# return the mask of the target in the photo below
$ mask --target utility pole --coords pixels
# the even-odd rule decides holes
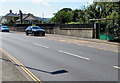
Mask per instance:
[[[23,21],[23,15],[21,10],[19,10],[20,18],[20,22],[22,25]]]
[[[43,19],[42,23],[43,25],[44,17],[44,13],[42,13],[42,19]]]

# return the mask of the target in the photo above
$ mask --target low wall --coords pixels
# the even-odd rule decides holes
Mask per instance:
[[[92,28],[92,24],[72,24],[74,25],[68,24],[63,24],[65,25],[57,24],[36,24],[36,26],[39,26],[43,29],[45,29],[46,33],[53,34],[57,34],[70,36],[74,36],[86,38],[92,38],[93,29]],[[32,26],[29,24],[20,25],[22,24],[16,24],[18,25],[8,25],[10,28],[10,30],[19,31],[25,31],[25,30],[28,26]]]
[[[92,32],[93,32],[92,28],[60,28],[59,26],[54,28],[54,33],[57,34],[71,36],[73,36],[87,38],[92,38]]]

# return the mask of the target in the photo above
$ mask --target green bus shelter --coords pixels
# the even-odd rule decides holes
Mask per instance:
[[[113,19],[90,19],[90,21],[94,23],[93,30],[97,30],[96,31],[96,38],[103,40],[114,40],[114,29],[113,25],[114,25],[113,23],[111,24],[112,26],[107,27],[109,26],[107,26],[108,24],[103,23],[105,24],[101,23],[95,23],[95,21],[99,21],[106,20],[107,21],[108,20],[112,20],[113,21]],[[95,34],[95,31],[93,31],[93,36],[94,34],[95,36],[94,32]]]

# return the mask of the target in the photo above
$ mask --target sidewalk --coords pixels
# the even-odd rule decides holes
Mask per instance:
[[[5,81],[15,81],[13,82],[20,81],[18,82],[23,81],[28,81],[18,69],[3,53],[2,54],[0,50],[0,82]]]
[[[0,83],[2,82],[2,60],[0,60]],[[2,58],[2,55],[0,51],[0,58]]]
[[[68,36],[55,34],[46,34],[49,35],[58,37],[62,36],[61,37],[72,39],[75,39],[80,40],[93,42],[102,43],[110,44],[115,45],[119,45],[120,43],[107,41],[107,40],[94,39],[86,38],[76,37],[72,36]]]

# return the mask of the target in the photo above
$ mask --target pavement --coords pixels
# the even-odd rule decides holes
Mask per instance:
[[[0,83],[3,82],[1,83],[5,82],[3,83],[9,83],[9,82],[13,83],[16,82],[14,83],[18,82],[22,83],[20,82],[25,82],[29,80],[24,76],[23,72],[22,74],[21,72],[15,64],[7,57],[6,56],[0,49],[0,51]],[[0,48],[2,47],[2,41],[0,38]],[[0,37],[2,36],[0,33]]]
[[[0,83],[2,82],[2,60],[0,60]],[[0,58],[2,58],[2,53],[0,53]]]
[[[14,64],[14,63],[11,62],[11,60],[8,60],[10,59],[6,57],[5,54],[3,54],[0,50],[0,79],[1,77],[0,82],[9,82],[7,83],[11,82],[9,81],[16,82],[28,81],[28,79],[26,79],[26,78]]]
[[[91,80],[93,81],[97,79],[98,81],[102,80],[104,81],[108,80],[109,81],[113,81],[117,80],[116,77],[117,72],[116,69],[112,68],[112,66],[117,65],[118,65],[116,60],[117,58],[117,53],[113,53],[114,48],[116,50],[114,51],[119,50],[115,48],[120,44],[118,43],[105,41],[105,40],[92,39],[76,37],[68,36],[53,34],[46,34],[46,36],[44,37],[35,37],[29,36],[26,38],[23,37],[18,35],[8,36],[8,39],[6,39],[3,41],[5,42],[4,46],[5,50],[7,46],[7,51],[23,63],[28,66],[32,68],[34,68],[34,70],[31,70],[38,77],[43,80],[51,81],[55,80],[72,81],[79,81],[81,80],[86,81]],[[0,53],[0,63],[2,63],[2,66],[0,64],[0,69],[2,68],[2,72],[0,71],[0,79],[1,77],[0,81],[28,81],[28,80],[19,70],[14,64],[9,61],[9,60],[4,54]],[[67,45],[65,44],[64,43],[81,44],[85,46],[85,44],[90,43],[85,41],[95,42],[101,44],[97,47],[99,48],[102,44],[104,49],[105,48],[104,45],[106,44],[113,45],[115,46],[111,46],[105,45],[108,46],[107,51],[104,51],[96,49],[93,50],[85,47],[80,48],[73,45],[68,46],[68,44]],[[82,59],[80,61],[74,58],[74,59],[65,55],[66,54],[73,56],[77,56],[77,55],[71,53],[65,52],[68,51],[75,53],[84,55],[86,56],[84,57],[79,57],[78,55],[79,58],[83,58],[83,62]],[[62,70],[60,69],[64,70],[61,72],[67,72],[60,75],[54,75],[48,74],[51,72],[49,71]],[[48,48],[52,46],[53,47],[55,48],[47,51],[48,52],[44,53],[44,49],[50,49]],[[47,41],[43,39],[53,40],[63,42],[62,44],[58,43],[59,42]],[[24,32],[11,32],[17,34],[25,35]],[[27,43],[29,43],[29,45],[32,41],[33,43],[35,45],[28,46]],[[60,49],[60,47],[63,50],[57,50],[60,52],[58,53],[54,52],[59,48]],[[30,56],[25,56],[26,58],[22,57],[24,56],[20,56],[25,54]],[[71,60],[71,62],[67,61],[65,61],[66,57],[69,60]],[[84,52],[84,50],[91,50],[87,52],[89,53]],[[98,74],[100,74],[96,76],[95,74],[92,74],[96,72]],[[57,58],[58,56],[53,56],[55,55],[59,55],[59,59]],[[31,59],[34,59],[33,63],[29,63],[33,60]],[[86,63],[90,60],[89,59],[91,60],[90,63]],[[86,70],[90,67],[90,71]],[[21,48],[20,50],[15,49],[17,48]],[[96,54],[99,53],[97,57],[96,58]],[[86,54],[90,54],[90,56],[85,55]],[[84,62],[84,60],[89,60],[86,62]],[[30,51],[32,52],[28,53],[26,52]],[[37,56],[35,57],[31,56],[33,55]],[[104,57],[100,55],[105,55],[105,57]],[[25,61],[21,59],[25,58]],[[76,40],[81,40],[79,41],[74,41]],[[53,46],[51,45],[55,44],[55,46]],[[40,54],[39,51],[42,51]],[[81,73],[77,72],[80,71],[81,71]],[[63,49],[66,50],[66,51],[62,51],[64,50]],[[64,53],[62,54],[58,54],[60,53]],[[37,71],[33,71],[35,70],[39,70]],[[12,39],[9,40],[9,38],[10,38]],[[32,39],[33,37],[34,39],[34,40]],[[17,54],[17,56],[14,55]],[[98,71],[95,70],[98,69]],[[99,73],[100,71],[101,73],[101,74]],[[40,75],[40,76],[38,75],[39,73]],[[36,43],[33,42],[38,42]],[[42,44],[44,45],[39,45]],[[20,46],[23,45],[25,46]],[[73,50],[76,49],[78,50]],[[98,63],[93,63],[96,62]],[[108,70],[106,69],[109,68]],[[71,73],[66,73],[69,72]],[[92,61],[91,59],[92,57]],[[27,60],[27,64],[26,62]],[[91,68],[90,66],[91,64]]]
[[[107,40],[93,39],[89,38],[84,38],[71,36],[60,35],[56,34],[50,34],[48,35],[59,37],[57,36],[61,36],[67,38],[80,40],[89,41],[99,43],[103,43],[115,45],[119,45],[120,43],[116,42],[112,42]]]

